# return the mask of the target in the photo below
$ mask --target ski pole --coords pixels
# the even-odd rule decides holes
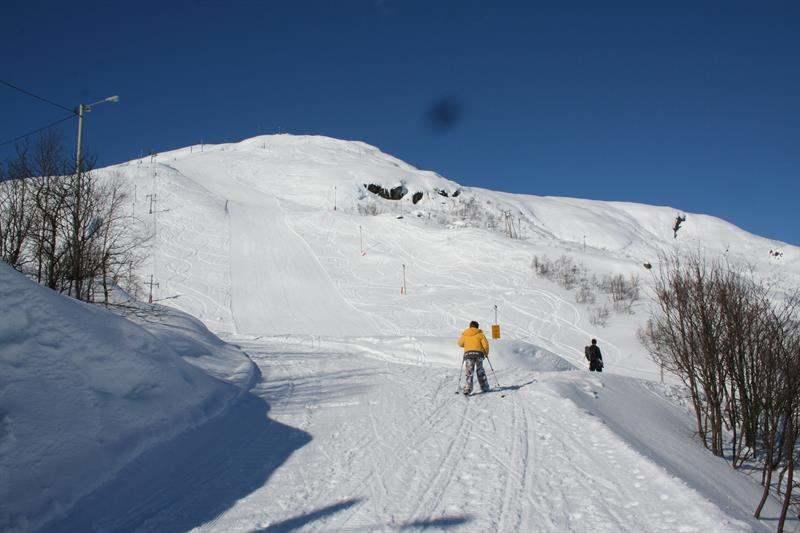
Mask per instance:
[[[461,378],[464,373],[463,369],[465,360],[465,357],[462,357],[462,363],[461,368],[459,374],[459,379],[457,389],[455,393],[458,394],[461,390],[460,388]]]
[[[493,368],[491,361],[487,355],[486,358],[486,359],[489,364],[491,370],[497,384],[498,389],[500,386],[499,382],[497,379],[496,374]]]

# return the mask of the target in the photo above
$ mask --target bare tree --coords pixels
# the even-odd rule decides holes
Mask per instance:
[[[16,157],[0,169],[0,258],[39,282],[53,289],[87,301],[94,301],[97,289],[102,291],[102,300],[108,303],[112,286],[121,283],[132,285],[136,283],[131,273],[140,261],[138,251],[145,240],[139,224],[124,209],[127,197],[122,180],[95,174],[92,160],[83,160],[81,175],[74,173],[74,162],[65,157],[60,139],[53,135],[43,135],[33,147],[22,145],[18,148]]]
[[[29,259],[25,253],[34,219],[31,207],[32,193],[30,185],[26,179],[30,177],[30,169],[27,145],[20,145],[17,150],[17,157],[8,163],[0,176],[0,258],[21,271]]]
[[[795,294],[781,299],[772,294],[767,286],[756,281],[747,269],[696,255],[662,257],[654,283],[657,307],[640,336],[657,362],[680,378],[689,390],[695,411],[698,433],[706,446],[716,455],[725,456],[727,438],[732,466],[738,467],[750,459],[758,459],[762,469],[763,495],[755,510],[755,517],[759,516],[772,490],[783,494],[783,509],[777,530],[782,530],[792,500],[794,473],[800,424],[800,300]],[[772,474],[783,466],[776,486]]]

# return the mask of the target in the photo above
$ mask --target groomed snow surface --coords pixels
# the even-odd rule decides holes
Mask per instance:
[[[798,285],[798,248],[753,236],[717,218],[690,214],[677,240],[671,232],[674,209],[628,204],[515,195],[467,188],[429,172],[420,171],[363,143],[284,135],[254,138],[235,145],[192,147],[105,169],[106,174],[136,185],[136,202],[129,207],[155,235],[141,276],[158,280],[157,297],[174,310],[139,308],[130,321],[54,295],[1,268],[4,312],[0,330],[0,496],[0,527],[62,531],[295,531],[451,530],[456,531],[770,531],[774,526],[778,503],[770,501],[760,523],[750,517],[760,494],[757,482],[710,455],[694,438],[693,418],[671,376],[665,385],[635,336],[648,314],[645,261],[655,264],[660,251],[699,249],[752,265],[756,276],[774,282],[776,290]],[[591,307],[575,303],[575,294],[533,274],[532,256],[556,258],[565,253],[595,274],[639,274],[644,295],[631,314],[614,313],[604,328],[590,324]],[[470,320],[478,320],[487,331],[497,304],[504,340],[492,341],[492,392],[466,397],[456,393],[461,359],[455,340]],[[601,375],[586,372],[582,346],[598,338],[608,370]],[[364,183],[409,191],[401,201],[385,200],[365,190]],[[144,195],[156,194],[155,214],[150,214]],[[506,211],[518,238],[508,239]],[[784,251],[781,259],[768,255],[770,248]],[[227,342],[210,337],[203,323]]]

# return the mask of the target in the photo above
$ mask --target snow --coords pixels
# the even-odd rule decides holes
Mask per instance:
[[[211,388],[209,374],[253,389],[209,422],[210,413],[172,431],[157,431],[162,442],[105,476],[109,480],[50,525],[55,530],[235,531],[451,529],[469,531],[769,531],[778,510],[770,500],[763,523],[750,518],[759,494],[757,482],[712,457],[692,436],[692,416],[676,395],[675,378],[667,374],[665,384],[635,335],[649,313],[647,260],[657,268],[659,252],[700,251],[753,267],[753,274],[773,283],[777,296],[799,282],[798,248],[752,235],[718,218],[690,213],[676,239],[671,226],[679,210],[635,204],[509,194],[468,187],[411,166],[364,143],[309,136],[261,136],[235,144],[194,146],[104,169],[136,186],[136,202],[129,207],[154,232],[149,259],[139,274],[159,282],[154,296],[172,309],[147,330],[148,339],[158,339],[175,366]],[[643,297],[629,313],[613,313],[606,327],[591,325],[591,306],[576,303],[574,293],[534,274],[531,258],[565,256],[585,265],[591,275],[636,274],[643,279]],[[455,340],[471,319],[488,331],[497,305],[503,340],[492,341],[492,362],[502,388],[467,398],[455,394],[461,359]],[[588,376],[582,348],[594,336],[604,353],[606,373]],[[243,363],[237,351],[199,329],[202,323],[229,343],[240,346],[258,366],[260,374]],[[386,200],[366,191],[369,184],[409,191],[402,200]],[[186,417],[203,390],[181,397],[167,406]],[[144,197],[152,193],[158,198],[151,215]],[[785,253],[780,259],[769,256],[771,248]],[[411,203],[414,192],[424,193],[418,204]]]
[[[455,344],[453,339],[338,338],[284,336],[236,339],[266,373],[252,394],[269,405],[269,422],[258,425],[251,405],[213,431],[199,430],[174,447],[193,452],[185,455],[168,448],[138,464],[119,486],[87,501],[63,528],[156,531],[251,531],[255,530],[386,531],[449,528],[466,531],[768,531],[734,503],[719,501],[695,486],[707,477],[720,482],[717,492],[757,492],[757,484],[723,466],[707,469],[710,460],[684,432],[686,421],[674,406],[644,387],[618,388],[613,376],[586,376],[549,352],[519,341],[495,341],[493,359],[500,391],[466,397],[456,393],[456,353],[446,367],[427,355],[431,349]],[[669,462],[654,460],[642,443],[620,438],[614,424],[641,425],[641,435],[658,426],[669,454],[686,456],[687,477],[678,476]],[[151,472],[170,457],[170,477],[163,477]],[[576,395],[584,395],[595,413],[569,398]],[[131,505],[157,486],[156,496]],[[624,406],[637,405],[637,410],[623,409],[618,394],[624,394]],[[778,515],[773,503],[766,516]]]
[[[165,323],[140,326],[97,307],[71,300],[29,281],[6,265],[0,264],[0,399],[0,495],[0,530],[30,530],[61,514],[147,449],[211,418],[233,403],[255,379],[256,371],[244,355],[230,347],[218,351],[225,356],[217,361],[213,355],[218,350],[198,349],[201,345],[212,346],[216,341],[201,323],[185,318],[180,330]],[[229,383],[212,378],[201,367],[207,366],[233,378]],[[191,364],[180,355],[201,357]],[[175,323],[183,313],[168,311]]]

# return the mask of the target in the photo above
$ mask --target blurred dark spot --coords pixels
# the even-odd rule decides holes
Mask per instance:
[[[452,96],[447,96],[434,101],[426,113],[426,118],[428,123],[432,130],[438,133],[444,133],[454,128],[463,117],[463,107],[459,100]]]
[[[375,0],[374,3],[375,8],[378,13],[383,16],[387,16],[390,15],[390,9],[388,5],[386,0]]]

